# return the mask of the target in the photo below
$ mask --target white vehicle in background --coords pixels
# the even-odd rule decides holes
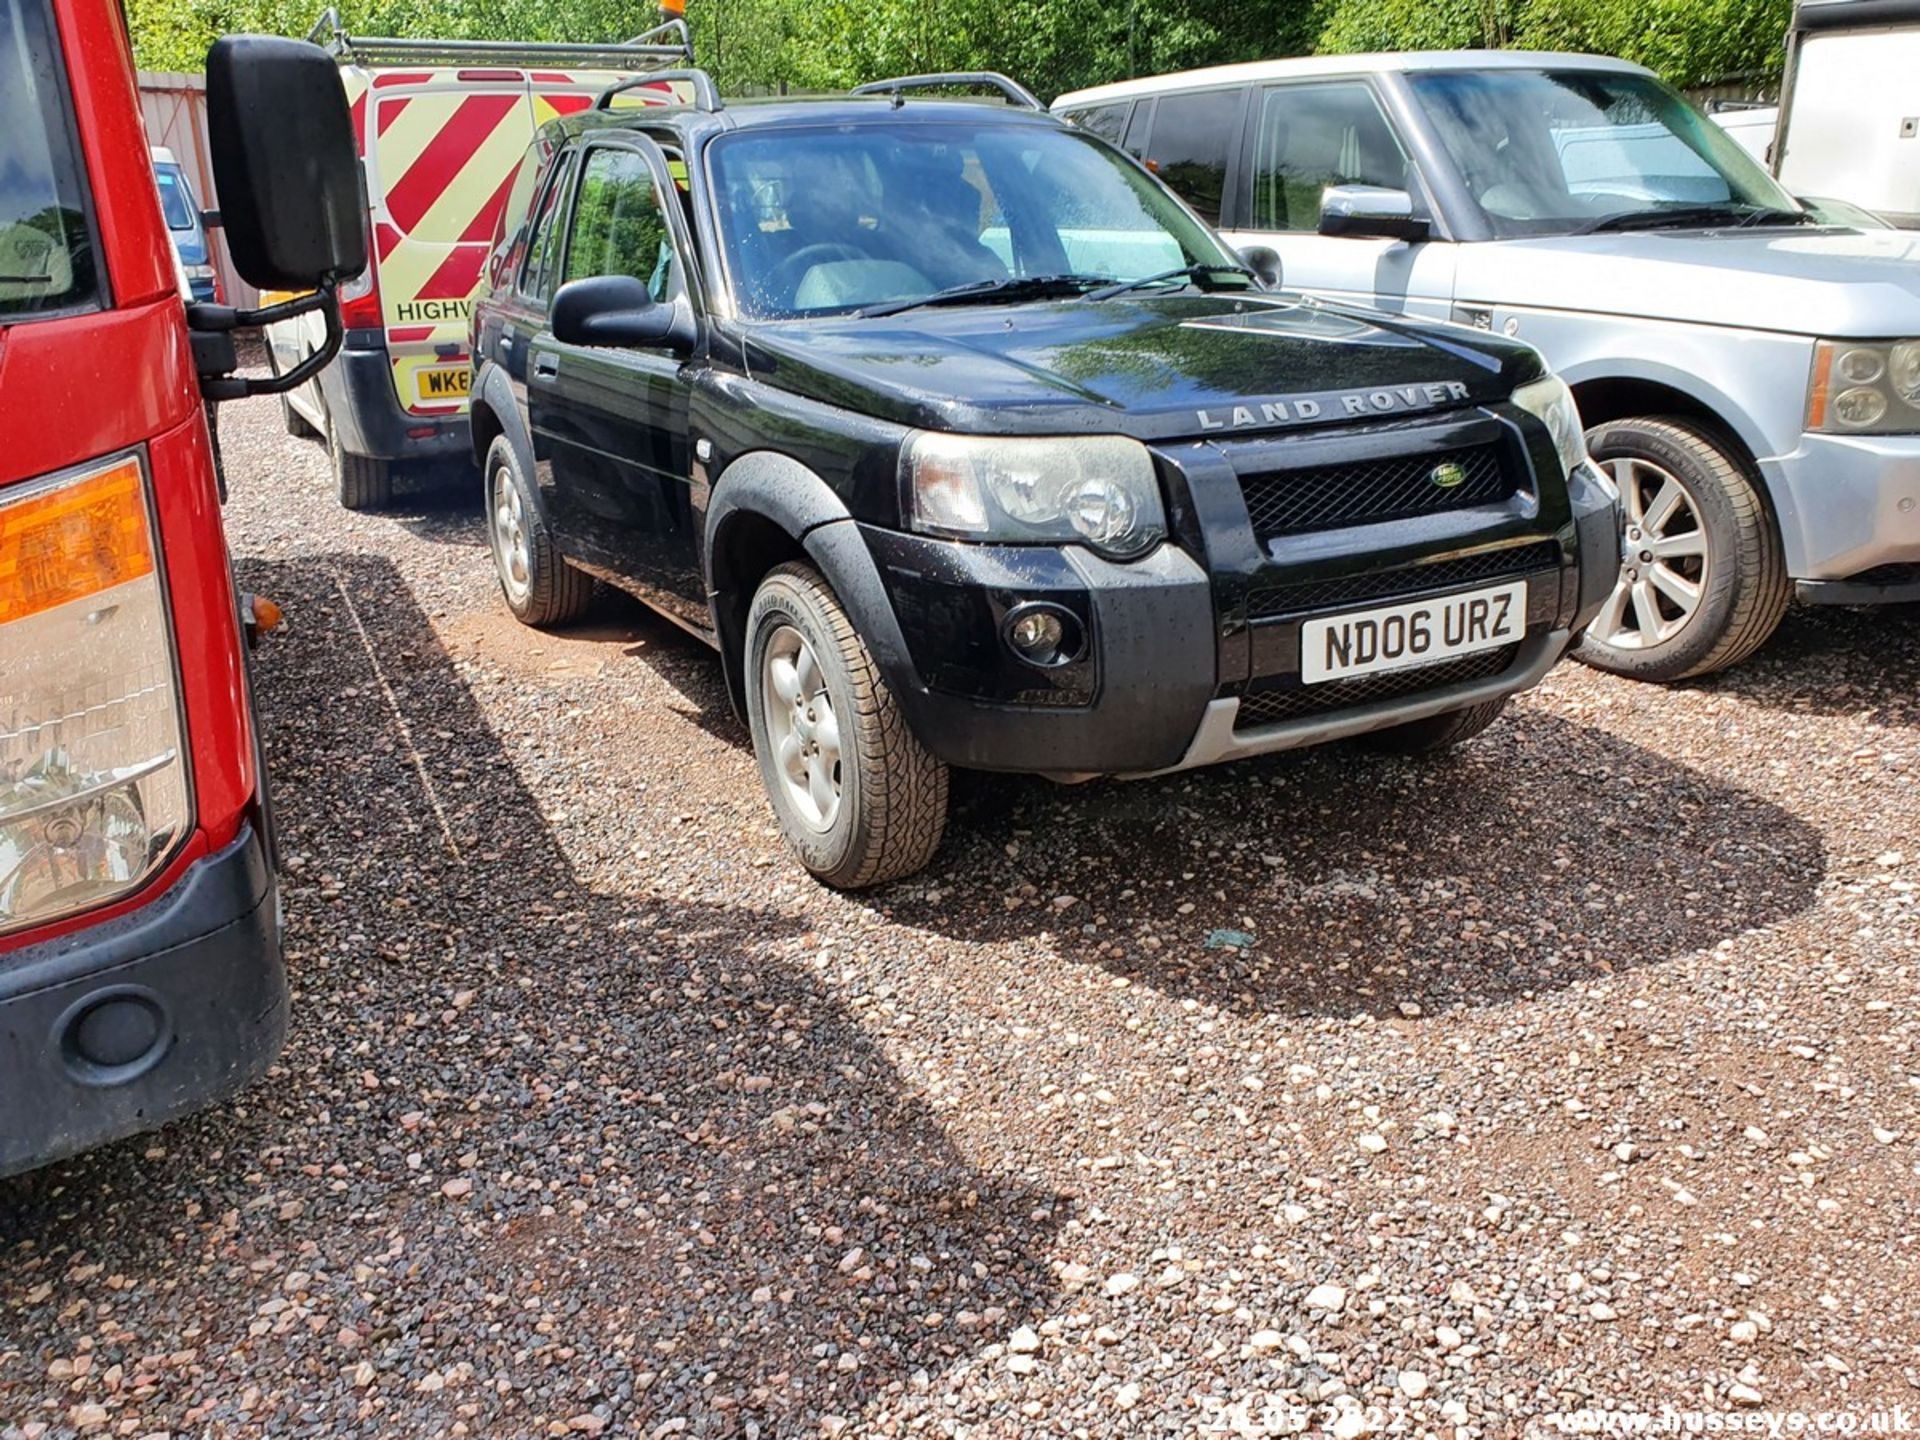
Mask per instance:
[[[1708,105],[1708,115],[1758,163],[1764,166],[1770,166],[1770,152],[1778,121],[1779,107],[1771,104],[1738,104],[1721,103]]]
[[[1799,0],[1789,35],[1779,119],[1771,150],[1772,172],[1791,191],[1853,202],[1904,228],[1920,228],[1920,0]]]
[[[1808,603],[1865,604],[1920,600],[1920,235],[1839,223],[1795,200],[1718,127],[1643,67],[1596,56],[1460,51],[1294,58],[1137,80],[1061,96],[1053,109],[1135,155],[1240,247],[1277,253],[1285,287],[1412,316],[1450,320],[1531,341],[1574,389],[1594,457],[1616,477],[1627,511],[1620,584],[1581,640],[1580,657],[1624,676],[1671,682],[1738,663],[1767,639],[1795,594]]]

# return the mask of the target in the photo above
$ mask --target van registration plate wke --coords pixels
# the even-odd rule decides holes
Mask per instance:
[[[1422,666],[1506,645],[1523,638],[1525,632],[1527,589],[1525,580],[1492,587],[1305,621],[1301,628],[1301,680],[1309,684]]]

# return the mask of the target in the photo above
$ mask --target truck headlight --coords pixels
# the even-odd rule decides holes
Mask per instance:
[[[1520,387],[1512,395],[1513,404],[1543,422],[1553,440],[1565,474],[1589,462],[1583,429],[1574,398],[1568,386],[1558,376],[1549,375]]]
[[[1810,432],[1846,434],[1891,434],[1920,433],[1920,340],[1866,342],[1825,340],[1816,343],[1808,403],[1807,428]]]
[[[914,439],[908,452],[906,481],[911,521],[915,530],[954,538],[1009,543],[1080,543],[1110,558],[1125,560],[1140,556],[1166,537],[1166,521],[1151,455],[1138,441],[1118,436],[1026,438],[979,437],[923,432]]]
[[[105,904],[136,889],[164,863],[189,830],[190,808],[172,640],[158,568],[144,466],[139,455],[131,454],[0,491],[0,935]]]

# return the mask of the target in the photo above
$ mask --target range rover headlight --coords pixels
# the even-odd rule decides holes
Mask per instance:
[[[979,437],[923,432],[910,445],[906,466],[908,510],[914,530],[952,538],[1007,543],[1083,544],[1110,558],[1125,560],[1141,556],[1166,537],[1166,520],[1151,456],[1140,442],[1117,436],[1024,438]]]
[[[1808,404],[1807,429],[1815,433],[1877,435],[1920,433],[1920,340],[1866,342],[1824,340],[1816,344]]]
[[[190,807],[173,649],[156,559],[144,466],[134,454],[0,491],[0,934],[106,904],[140,886],[174,851],[189,829]]]
[[[1512,395],[1513,404],[1542,421],[1551,435],[1565,473],[1570,473],[1589,460],[1582,426],[1574,398],[1568,386],[1558,376],[1549,375],[1518,388]]]

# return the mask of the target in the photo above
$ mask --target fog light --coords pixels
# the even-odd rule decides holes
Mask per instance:
[[[1057,606],[1043,603],[1027,603],[1010,611],[1004,623],[1003,632],[1008,645],[1021,660],[1038,667],[1049,668],[1068,663],[1079,656],[1082,645],[1082,634],[1079,622],[1071,613]]]

